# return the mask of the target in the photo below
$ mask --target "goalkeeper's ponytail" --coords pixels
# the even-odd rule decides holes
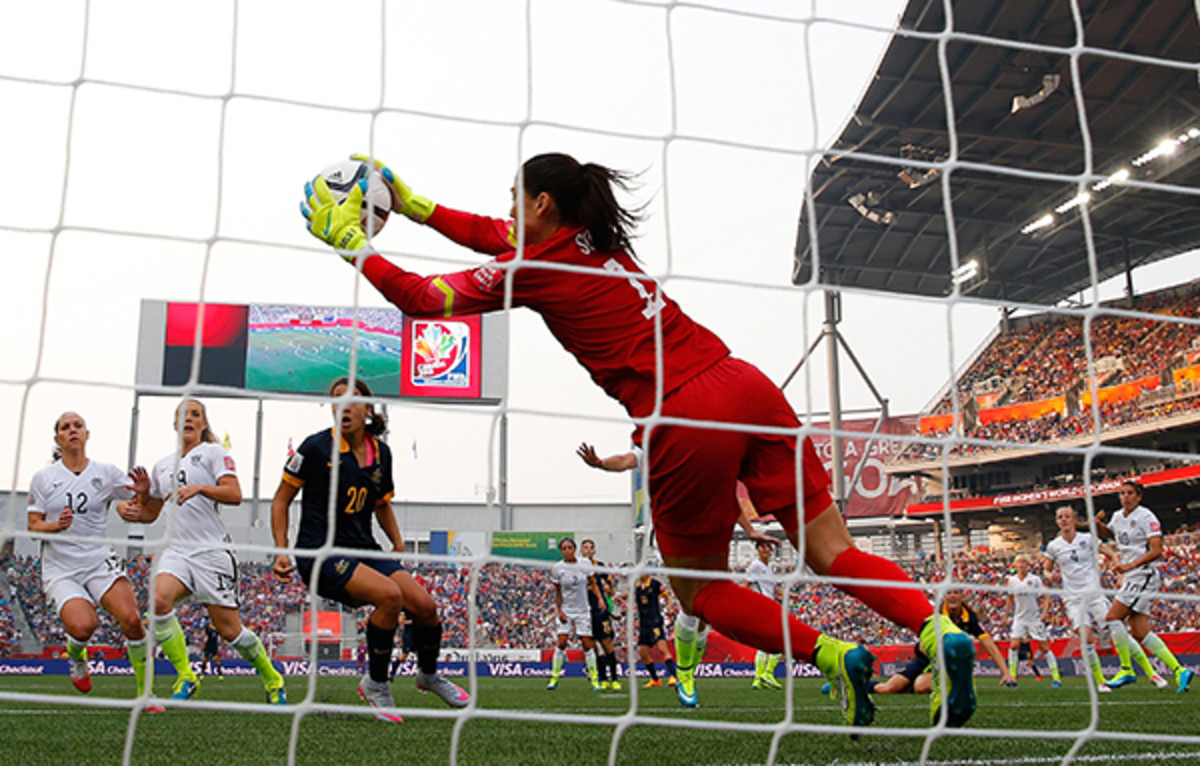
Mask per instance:
[[[581,164],[567,154],[552,153],[535,156],[524,164],[523,176],[526,193],[535,196],[544,192],[552,197],[564,222],[574,226],[583,226],[588,232],[597,251],[603,254],[622,251],[634,254],[632,242],[634,228],[642,219],[641,208],[630,210],[622,207],[616,199],[613,186],[629,191],[636,175],[611,169],[596,163]]]

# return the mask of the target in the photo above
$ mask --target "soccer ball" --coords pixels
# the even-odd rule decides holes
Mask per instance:
[[[356,160],[343,160],[324,169],[321,174],[338,203],[343,201],[355,185],[364,178],[368,181],[363,199],[361,220],[364,232],[371,236],[378,235],[388,220],[392,200],[391,193],[384,179],[377,169],[365,162]]]

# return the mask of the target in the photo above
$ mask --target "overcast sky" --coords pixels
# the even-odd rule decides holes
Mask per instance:
[[[302,184],[323,167],[355,151],[369,151],[386,160],[415,190],[444,205],[499,217],[507,214],[513,173],[521,159],[548,150],[644,173],[634,204],[649,203],[638,254],[688,313],[717,332],[735,351],[781,382],[819,331],[822,293],[790,286],[793,247],[809,157],[836,136],[866,86],[903,4],[895,0],[840,2],[718,2],[678,5],[587,0],[388,2],[240,1],[224,1],[96,0],[86,21],[84,0],[7,3],[0,33],[0,97],[8,107],[0,146],[7,182],[0,186],[0,299],[7,310],[0,375],[0,487],[26,488],[33,473],[49,462],[53,420],[67,408],[82,413],[92,429],[91,457],[125,466],[129,449],[140,300],[382,306],[382,298],[305,230],[297,210]],[[602,454],[626,449],[630,428],[621,408],[602,394],[529,311],[511,315],[509,499],[516,501],[621,500],[628,495],[628,480],[585,468],[573,454],[581,439],[595,442]],[[997,308],[852,295],[845,297],[844,335],[896,413],[917,412],[997,324]],[[495,482],[494,412],[397,404],[391,407],[398,499],[473,501]],[[375,241],[396,263],[423,273],[469,268],[481,259],[400,217]],[[323,404],[266,403],[262,494],[273,493],[288,444],[332,422]],[[207,401],[216,433],[229,433],[248,493],[254,453],[255,406],[251,401]],[[173,448],[172,398],[142,398],[135,462],[149,465]],[[824,354],[786,391],[799,412],[826,411]],[[1195,265],[1174,263],[1138,279],[1139,290],[1188,279]],[[869,407],[871,397],[846,367],[844,407]]]

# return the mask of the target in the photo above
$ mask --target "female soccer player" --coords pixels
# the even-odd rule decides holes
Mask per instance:
[[[597,673],[597,660],[593,636],[592,613],[589,603],[589,594],[597,599],[602,597],[591,571],[590,562],[582,562],[576,558],[576,545],[572,538],[564,538],[559,543],[559,550],[564,558],[550,569],[550,578],[555,588],[556,648],[553,657],[551,678],[547,685],[548,690],[556,690],[566,657],[566,646],[571,635],[578,637],[584,651],[587,675],[594,690],[602,690]]]
[[[620,691],[622,687],[619,681],[617,656],[614,644],[615,633],[609,599],[612,589],[612,576],[596,570],[604,564],[595,561],[595,541],[590,539],[583,539],[580,543],[579,556],[592,567],[592,575],[597,589],[587,591],[592,627],[592,638],[599,647],[597,651],[598,679],[603,691]]]
[[[639,618],[638,641],[638,649],[641,660],[649,672],[650,680],[645,684],[645,688],[661,687],[662,683],[658,678],[654,659],[655,651],[665,664],[668,685],[672,687],[677,686],[676,669],[665,639],[665,629],[660,600],[666,593],[657,579],[645,574],[638,578],[635,584],[635,600]]]
[[[757,557],[750,565],[747,571],[749,588],[755,592],[777,601],[776,594],[778,583],[770,563],[773,547],[765,542],[757,542],[756,547]],[[782,685],[775,679],[775,669],[783,655],[777,653],[773,654],[758,650],[755,659],[755,676],[751,687],[755,689],[783,689]]]
[[[1182,666],[1172,652],[1151,628],[1150,621],[1154,594],[1161,590],[1161,580],[1154,562],[1163,556],[1164,549],[1161,527],[1156,515],[1142,504],[1143,490],[1141,483],[1130,480],[1123,482],[1118,493],[1122,509],[1107,523],[1097,518],[1097,528],[1102,538],[1114,539],[1121,559],[1115,569],[1122,575],[1121,588],[1114,598],[1106,619],[1126,623],[1134,639],[1142,644],[1161,660],[1174,675],[1178,692],[1187,691],[1193,672]],[[1133,674],[1124,672],[1108,684],[1124,685]],[[1148,675],[1159,689],[1167,686],[1166,681],[1153,672]]]
[[[48,602],[57,610],[67,635],[67,651],[72,683],[80,692],[89,693],[92,687],[87,660],[87,644],[98,626],[97,603],[115,618],[126,638],[128,657],[134,671],[138,695],[143,692],[146,633],[138,612],[136,600],[122,561],[111,545],[86,540],[72,541],[50,538],[43,540],[41,551],[43,588]],[[35,474],[30,484],[27,527],[30,531],[54,535],[64,534],[90,538],[104,538],[109,504],[113,498],[128,499],[134,495],[128,484],[133,479],[115,466],[88,459],[85,446],[90,435],[83,418],[71,411],[63,413],[55,422],[55,462]]]
[[[212,625],[260,675],[269,705],[286,705],[285,680],[272,664],[258,636],[242,624],[239,614],[237,562],[228,532],[220,515],[220,505],[240,505],[242,496],[233,459],[217,441],[209,425],[205,407],[199,400],[187,399],[175,411],[175,427],[180,437],[180,450],[159,460],[149,474],[140,466],[131,473],[137,494],[134,500],[121,508],[122,516],[129,522],[153,523],[165,507],[170,507],[167,547],[155,557],[154,606],[155,638],[177,673],[172,699],[189,699],[198,692],[200,683],[189,663],[186,638],[175,612],[175,603],[191,595],[206,608]]]
[[[1079,520],[1072,506],[1061,506],[1056,511],[1056,523],[1060,532],[1045,548],[1047,577],[1051,572],[1051,565],[1056,564],[1061,571],[1062,585],[1062,599],[1075,630],[1079,631],[1081,654],[1090,667],[1099,693],[1110,693],[1113,687],[1106,682],[1093,641],[1093,628],[1099,630],[1107,626],[1123,670],[1117,677],[1131,676],[1131,643],[1122,622],[1108,619],[1110,603],[1102,593],[1096,550],[1111,556],[1112,550],[1103,544],[1097,546],[1091,533],[1079,531]]]
[[[452,707],[466,707],[470,695],[438,674],[437,662],[442,640],[442,622],[431,596],[396,560],[382,556],[371,525],[373,516],[392,544],[393,553],[406,550],[390,502],[393,492],[392,456],[388,445],[379,438],[386,430],[386,421],[373,405],[356,397],[372,397],[370,387],[360,379],[354,382],[355,399],[348,399],[349,379],[342,376],[329,385],[335,427],[311,434],[288,460],[270,509],[272,532],[277,548],[287,548],[288,508],[297,493],[302,491],[300,523],[295,548],[314,549],[329,544],[339,548],[365,551],[365,556],[336,553],[324,557],[296,556],[295,565],[286,553],[277,554],[272,570],[281,582],[290,582],[297,568],[306,585],[321,596],[356,608],[369,604],[375,607],[366,623],[367,671],[358,684],[359,695],[372,706],[376,720],[400,723],[389,682],[389,666],[401,611],[412,620],[418,667],[415,686],[422,691],[431,691]],[[334,459],[338,465],[334,510],[329,508]]]
[[[1014,563],[1017,572],[1009,577],[1007,583],[1009,591],[1006,595],[1006,609],[1012,620],[1008,661],[1008,669],[1015,685],[1018,672],[1019,648],[1022,641],[1028,641],[1030,646],[1029,661],[1040,681],[1041,675],[1037,671],[1034,658],[1039,651],[1045,654],[1047,665],[1052,677],[1051,687],[1062,688],[1061,677],[1056,658],[1049,640],[1043,617],[1048,604],[1048,596],[1044,594],[1042,579],[1030,570],[1030,560],[1025,554],[1015,556]]]
[[[718,336],[689,318],[636,263],[631,240],[639,215],[617,203],[613,186],[627,190],[630,175],[593,163],[583,164],[564,154],[542,154],[524,162],[513,189],[512,221],[496,220],[448,209],[417,195],[386,166],[379,169],[393,190],[393,209],[478,252],[495,256],[488,264],[462,272],[426,277],[403,271],[372,251],[360,225],[361,185],[339,204],[320,176],[308,184],[302,210],[311,233],[342,251],[391,302],[411,316],[452,316],[524,306],[540,314],[555,337],[639,425],[633,440],[645,450],[652,517],[665,563],[669,568],[728,572],[728,546],[739,511],[734,489],[740,478],[757,508],[778,518],[795,546],[800,547],[799,524],[805,523],[805,561],[818,575],[912,583],[897,564],[858,550],[828,492],[829,478],[809,438],[797,445],[798,419],[780,389],[755,367],[733,357]],[[961,726],[975,709],[971,640],[948,621],[933,619],[933,607],[918,588],[840,584],[879,613],[917,633],[931,656],[937,656],[937,636],[942,633],[947,666],[949,723]],[[780,604],[725,580],[675,574],[670,583],[685,612],[744,643],[774,654],[786,648]],[[797,619],[788,618],[789,642],[794,658],[811,662],[846,691],[840,698],[847,723],[869,725],[875,713],[867,692],[874,658],[865,648],[823,635]],[[695,704],[694,677],[680,655],[680,699]],[[676,642],[694,642],[697,636],[676,622]],[[685,424],[691,419],[726,424],[731,428],[705,429]],[[936,694],[930,708],[937,714],[942,702]]]

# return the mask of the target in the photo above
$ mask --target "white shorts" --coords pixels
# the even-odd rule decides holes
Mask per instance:
[[[76,598],[84,599],[94,606],[100,603],[104,595],[118,579],[127,577],[123,563],[119,555],[114,552],[103,560],[89,567],[58,576],[42,585],[45,595],[55,613],[60,613],[64,605],[69,601]]]
[[[1158,574],[1153,572],[1131,576],[1127,575],[1123,580],[1121,587],[1114,599],[1128,607],[1133,612],[1144,614],[1151,614],[1154,602],[1154,598],[1161,589],[1161,582]]]
[[[1092,626],[1099,630],[1103,628],[1107,622],[1107,615],[1111,605],[1106,597],[1098,593],[1092,596],[1086,597],[1081,596],[1064,598],[1064,604],[1073,626],[1077,631],[1085,627]]]
[[[567,621],[557,621],[557,632],[560,636],[564,634],[569,635],[573,634],[581,638],[592,638],[592,625],[590,612],[586,612],[575,614],[565,613]]]
[[[154,567],[156,574],[170,574],[180,581],[194,596],[198,603],[238,609],[238,578],[236,558],[231,550],[182,548],[173,546],[165,549],[155,558]]]
[[[1013,621],[1010,633],[1010,639],[1027,639],[1037,641],[1046,641],[1048,636],[1046,629],[1043,623],[1040,619],[1024,619],[1018,618]]]

